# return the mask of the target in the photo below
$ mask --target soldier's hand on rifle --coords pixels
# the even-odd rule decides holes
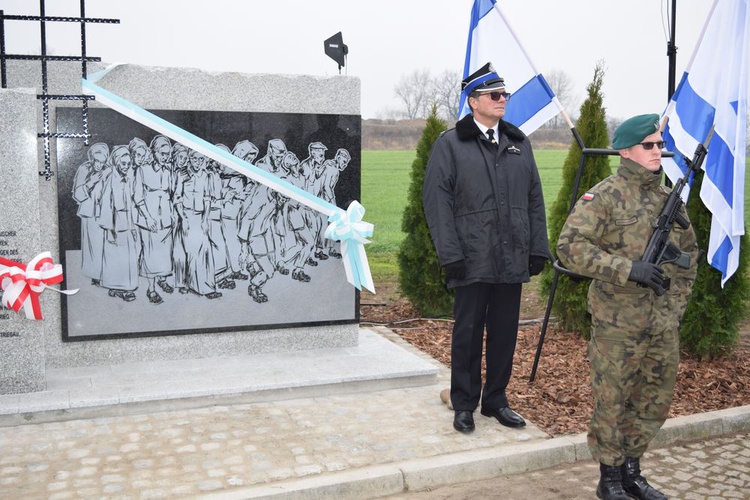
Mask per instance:
[[[657,292],[661,291],[665,282],[665,279],[663,275],[663,270],[660,266],[644,261],[633,261],[631,271],[627,280],[635,282],[648,287]]]

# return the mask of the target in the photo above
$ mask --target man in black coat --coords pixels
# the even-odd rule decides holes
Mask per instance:
[[[522,427],[526,422],[510,408],[505,392],[510,379],[518,329],[522,284],[541,272],[549,255],[544,204],[540,179],[529,140],[520,129],[502,120],[510,94],[505,91],[504,81],[488,63],[462,81],[462,89],[467,95],[471,112],[437,139],[428,162],[423,191],[423,202],[427,221],[440,263],[444,267],[448,286],[455,291],[451,362],[451,401],[455,412],[454,427],[458,432],[471,432],[474,428],[473,412],[481,401],[481,413],[509,427]],[[485,326],[487,331],[486,342],[486,382],[482,390],[482,348]]]

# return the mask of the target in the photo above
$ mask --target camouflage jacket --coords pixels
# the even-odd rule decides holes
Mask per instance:
[[[609,294],[644,295],[656,296],[650,289],[638,288],[635,282],[627,281],[634,261],[641,259],[653,231],[653,226],[669,194],[669,189],[661,185],[661,175],[649,171],[631,160],[623,159],[617,172],[602,181],[587,192],[579,199],[561,231],[557,247],[558,256],[563,265],[580,274],[593,278],[592,289]],[[675,302],[675,306],[681,315],[688,300],[697,271],[698,245],[692,225],[684,230],[676,223],[670,235],[670,240],[691,256],[690,269],[684,269],[672,264],[663,264],[664,275],[672,280],[669,294]],[[683,205],[681,213],[688,219]]]

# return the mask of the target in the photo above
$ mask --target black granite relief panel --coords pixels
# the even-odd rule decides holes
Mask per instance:
[[[57,140],[57,171],[60,253],[65,272],[64,289],[80,288],[79,293],[62,299],[63,340],[82,340],[248,330],[357,322],[358,318],[358,292],[346,279],[337,244],[323,238],[327,218],[112,110],[95,108],[89,111],[90,143],[72,139]],[[151,110],[154,114],[341,208],[360,198],[360,116],[336,115]],[[80,109],[57,108],[57,130],[75,129],[80,123]]]

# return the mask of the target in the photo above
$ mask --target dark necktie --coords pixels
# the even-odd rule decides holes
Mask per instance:
[[[493,145],[497,145],[497,142],[494,136],[494,130],[490,128],[490,129],[487,130],[487,135],[489,140]]]

